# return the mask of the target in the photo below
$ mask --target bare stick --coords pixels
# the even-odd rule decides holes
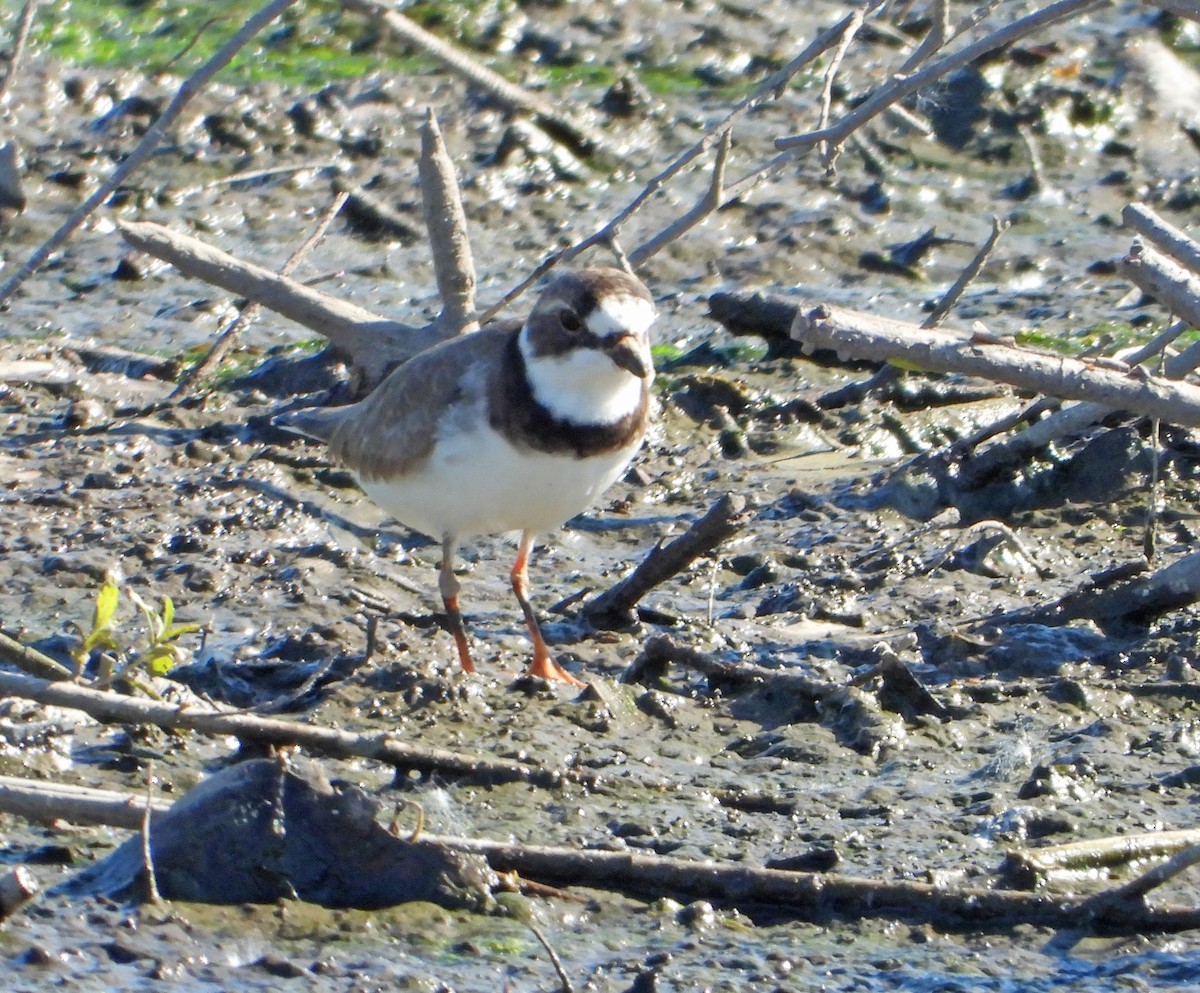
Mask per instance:
[[[721,122],[658,173],[602,228],[568,248],[549,255],[523,280],[479,316],[480,323],[487,323],[557,265],[568,262],[594,246],[611,242],[623,224],[692,162],[722,140],[737,120],[768,97],[778,98],[791,80],[798,72],[834,45],[853,21],[855,15],[851,14],[820,35],[788,64],[762,82],[754,91],[731,110]],[[872,0],[866,5],[869,11],[880,5],[881,0]]]
[[[759,685],[769,685],[790,697],[815,701],[827,700],[846,691],[843,684],[818,679],[787,669],[771,669],[748,662],[726,663],[698,650],[677,643],[665,636],[656,636],[649,640],[625,677],[627,681],[639,681],[642,673],[659,671],[669,664],[678,664],[702,673],[712,684],[737,689],[744,689]]]
[[[147,763],[145,803],[140,831],[143,866],[147,883],[147,898],[149,902],[156,905],[161,904],[162,900],[158,887],[153,862],[150,837],[152,812],[153,785],[154,781],[153,770],[153,762]]]
[[[36,677],[51,680],[65,680],[72,679],[74,675],[73,671],[56,660],[0,632],[0,660]]]
[[[781,151],[795,153],[813,148],[823,143],[838,144],[852,132],[871,120],[890,105],[914,94],[938,79],[1015,40],[1095,6],[1105,4],[1109,0],[1060,0],[1013,22],[955,52],[910,74],[896,76],[891,83],[877,90],[861,104],[833,125],[807,133],[775,139],[775,147]]]
[[[1016,612],[1016,616],[1033,623],[1064,624],[1079,618],[1089,618],[1102,625],[1117,623],[1145,624],[1167,613],[1200,601],[1200,552],[1192,552],[1146,576],[1140,576],[1126,583],[1097,590],[1091,587],[1072,592],[1052,602]]]
[[[1067,406],[989,449],[973,460],[965,463],[959,475],[959,485],[969,489],[992,478],[1006,467],[1020,464],[1030,455],[1060,438],[1081,433],[1114,412],[1104,404],[1083,402]],[[1162,350],[1190,326],[1184,322],[1175,322],[1126,359],[1130,366],[1137,366]],[[1167,379],[1182,379],[1200,364],[1200,348],[1193,346],[1165,360],[1163,371]],[[996,426],[983,429],[980,433],[952,446],[952,456],[956,458],[972,450],[988,438],[1013,426],[1002,419]],[[1016,416],[1016,423],[1033,418],[1055,401],[1042,397]]]
[[[936,328],[954,307],[971,282],[976,278],[990,256],[999,238],[1009,227],[1009,221],[993,217],[992,230],[989,236],[973,258],[960,274],[954,283],[946,292],[921,326],[929,329]]]
[[[734,907],[771,905],[801,916],[828,916],[831,912],[856,917],[896,917],[975,929],[1005,927],[1017,921],[1075,930],[1083,920],[1111,932],[1180,931],[1200,927],[1200,911],[1187,907],[1150,907],[1125,901],[1109,906],[1092,904],[1095,899],[1071,895],[862,878],[830,873],[805,873],[736,864],[692,860],[627,851],[582,850],[457,837],[425,837],[426,842],[482,855],[496,872],[516,872],[525,880],[581,885],[657,897],[719,900]],[[140,804],[142,799],[128,795],[127,804]]]
[[[218,710],[199,711],[188,706],[135,698],[64,682],[53,682],[0,671],[0,695],[12,695],[46,704],[82,710],[101,722],[125,724],[152,724],[169,729],[188,729],[215,736],[225,735],[277,745],[299,745],[336,757],[356,756],[370,758],[404,769],[480,778],[496,782],[523,781],[542,786],[555,786],[574,774],[483,755],[475,756],[437,748],[401,743],[392,738],[391,733],[355,734],[339,730]]]
[[[183,273],[237,294],[248,296],[264,306],[323,335],[364,374],[364,387],[373,386],[392,368],[418,352],[442,340],[442,330],[432,325],[418,329],[380,316],[254,264],[241,261],[190,236],[147,222],[118,222],[118,228],[123,238],[132,246],[171,263]]]
[[[632,573],[584,606],[584,616],[596,626],[627,625],[634,619],[634,608],[646,593],[715,548],[734,534],[745,524],[748,516],[745,497],[728,493],[718,501],[682,535],[665,545],[660,545],[651,551]]]
[[[831,914],[933,921],[943,926],[978,929],[1006,927],[1016,922],[1077,930],[1087,898],[1056,893],[1028,892],[891,880],[867,879],[832,873],[808,873],[629,852],[617,852],[523,845],[485,840],[438,837],[438,843],[484,856],[496,872],[517,872],[524,878],[550,883],[582,885],[679,900],[709,899],[733,906],[768,906],[804,917],[826,918]],[[1200,911],[1190,907],[1152,907],[1123,905],[1118,909],[1099,909],[1089,923],[1114,933],[1133,934],[1148,931],[1182,931],[1200,927]]]
[[[676,240],[718,208],[722,204],[727,161],[732,141],[732,130],[726,130],[722,136],[717,148],[710,185],[690,211],[678,218],[657,234],[638,247],[627,260],[626,266],[630,268],[641,264],[668,244]],[[616,245],[615,236],[609,239],[610,245]]]
[[[74,785],[0,775],[0,811],[22,817],[35,823],[46,824],[61,820],[80,825],[109,825],[135,831],[140,829],[147,800],[137,795]],[[161,800],[150,800],[150,805],[156,813],[165,812],[171,804]]]
[[[0,289],[0,305],[9,299],[19,286],[58,250],[91,213],[105,201],[151,154],[162,139],[168,127],[217,72],[226,66],[251,38],[293,4],[296,0],[272,0],[268,4],[250,17],[241,29],[189,78],[183,82],[168,106],[153,123],[133,150],[110,175],[70,216],[64,223],[25,263]]]
[[[882,361],[900,359],[935,372],[960,372],[1067,399],[1093,400],[1115,410],[1126,410],[1185,426],[1200,426],[1200,387],[1146,375],[1131,375],[1127,367],[1114,368],[1034,351],[981,336],[965,337],[826,305],[798,312],[792,335],[807,347],[830,348],[854,357]]]
[[[6,72],[0,83],[0,102],[6,96],[12,81],[16,78],[23,58],[34,17],[39,0],[26,0],[23,6],[18,23]]]
[[[1200,276],[1193,276],[1160,253],[1136,240],[1129,253],[1118,263],[1118,271],[1178,317],[1186,321],[1194,328],[1200,328]]]
[[[949,9],[948,0],[935,0],[932,4],[931,23],[930,28],[919,45],[905,61],[898,71],[901,75],[908,73],[925,62],[945,45],[950,36]]]
[[[582,154],[589,155],[607,149],[604,140],[595,130],[566,114],[547,100],[529,90],[515,84],[478,62],[465,52],[424,29],[402,14],[374,0],[343,0],[344,6],[378,19],[397,37],[407,44],[433,57],[452,71],[486,92],[511,110],[530,115],[543,130]]]
[[[432,257],[442,308],[435,323],[449,336],[478,329],[478,323],[474,322],[476,277],[470,245],[466,219],[454,166],[445,146],[433,109],[428,109],[421,131],[421,157],[418,166],[426,226],[428,230]]]
[[[1200,861],[1200,843],[1196,843],[1178,853],[1166,861],[1155,866],[1121,886],[1094,896],[1089,902],[1089,912],[1119,906],[1142,900],[1150,891],[1163,885]]]
[[[218,337],[203,359],[186,372],[168,398],[175,399],[187,393],[194,384],[214,371],[229,351],[241,331],[255,320],[263,305],[257,301],[251,301]],[[347,191],[339,193],[317,225],[302,244],[287,260],[278,272],[282,276],[288,276],[323,238],[349,196]]]
[[[828,125],[832,100],[832,91],[835,78],[850,45],[863,23],[864,11],[860,9],[852,13],[850,22],[838,42],[825,73],[821,94],[818,130],[824,130]],[[820,159],[827,171],[831,171],[840,150],[840,144],[823,143],[819,148]]]
[[[563,993],[574,993],[573,986],[560,958],[545,936],[532,920],[526,920],[525,924],[534,935],[545,950],[559,978]]]

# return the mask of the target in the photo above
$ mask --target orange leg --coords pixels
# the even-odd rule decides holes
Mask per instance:
[[[510,574],[512,588],[523,612],[534,650],[534,657],[527,671],[531,675],[554,681],[562,682],[581,687],[587,685],[560,667],[550,654],[543,638],[537,618],[527,596],[527,568],[529,555],[535,536],[534,532],[524,531],[520,540],[517,556]]]
[[[443,537],[442,544],[443,557],[439,578],[439,588],[447,616],[447,625],[455,641],[461,665],[464,671],[471,673],[476,671],[471,657],[458,598],[460,585],[453,571],[457,542],[456,536],[447,532]]]

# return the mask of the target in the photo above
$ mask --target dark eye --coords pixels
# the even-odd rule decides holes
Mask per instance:
[[[576,314],[570,311],[565,311],[560,313],[559,319],[561,327],[568,332],[576,332],[581,329],[582,323]]]

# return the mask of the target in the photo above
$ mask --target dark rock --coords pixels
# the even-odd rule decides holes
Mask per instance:
[[[317,764],[299,759],[284,765],[264,758],[237,764],[212,776],[152,822],[151,841],[158,892],[167,899],[224,904],[269,903],[285,898],[297,898],[329,907],[375,909],[413,900],[432,902],[450,908],[488,906],[493,875],[481,857],[459,853],[434,842],[408,842],[391,834],[376,820],[377,804],[351,784],[330,784]],[[68,895],[142,900],[148,895],[140,837],[134,837],[102,861],[67,880],[56,891]]]

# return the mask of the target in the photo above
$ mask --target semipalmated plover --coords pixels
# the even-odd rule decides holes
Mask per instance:
[[[355,473],[363,489],[379,506],[406,525],[443,543],[439,588],[463,670],[475,671],[459,607],[460,586],[453,569],[458,542],[466,536],[519,530],[521,535],[510,578],[533,644],[532,675],[582,685],[551,658],[527,595],[527,562],[536,534],[558,527],[591,504],[622,473],[642,443],[649,419],[653,367],[647,332],[655,314],[652,298],[640,280],[615,268],[588,268],[558,276],[546,286],[526,321],[498,323],[444,342],[414,357],[390,374],[368,398],[344,407],[301,410],[275,418],[278,425],[327,443],[332,455]]]

